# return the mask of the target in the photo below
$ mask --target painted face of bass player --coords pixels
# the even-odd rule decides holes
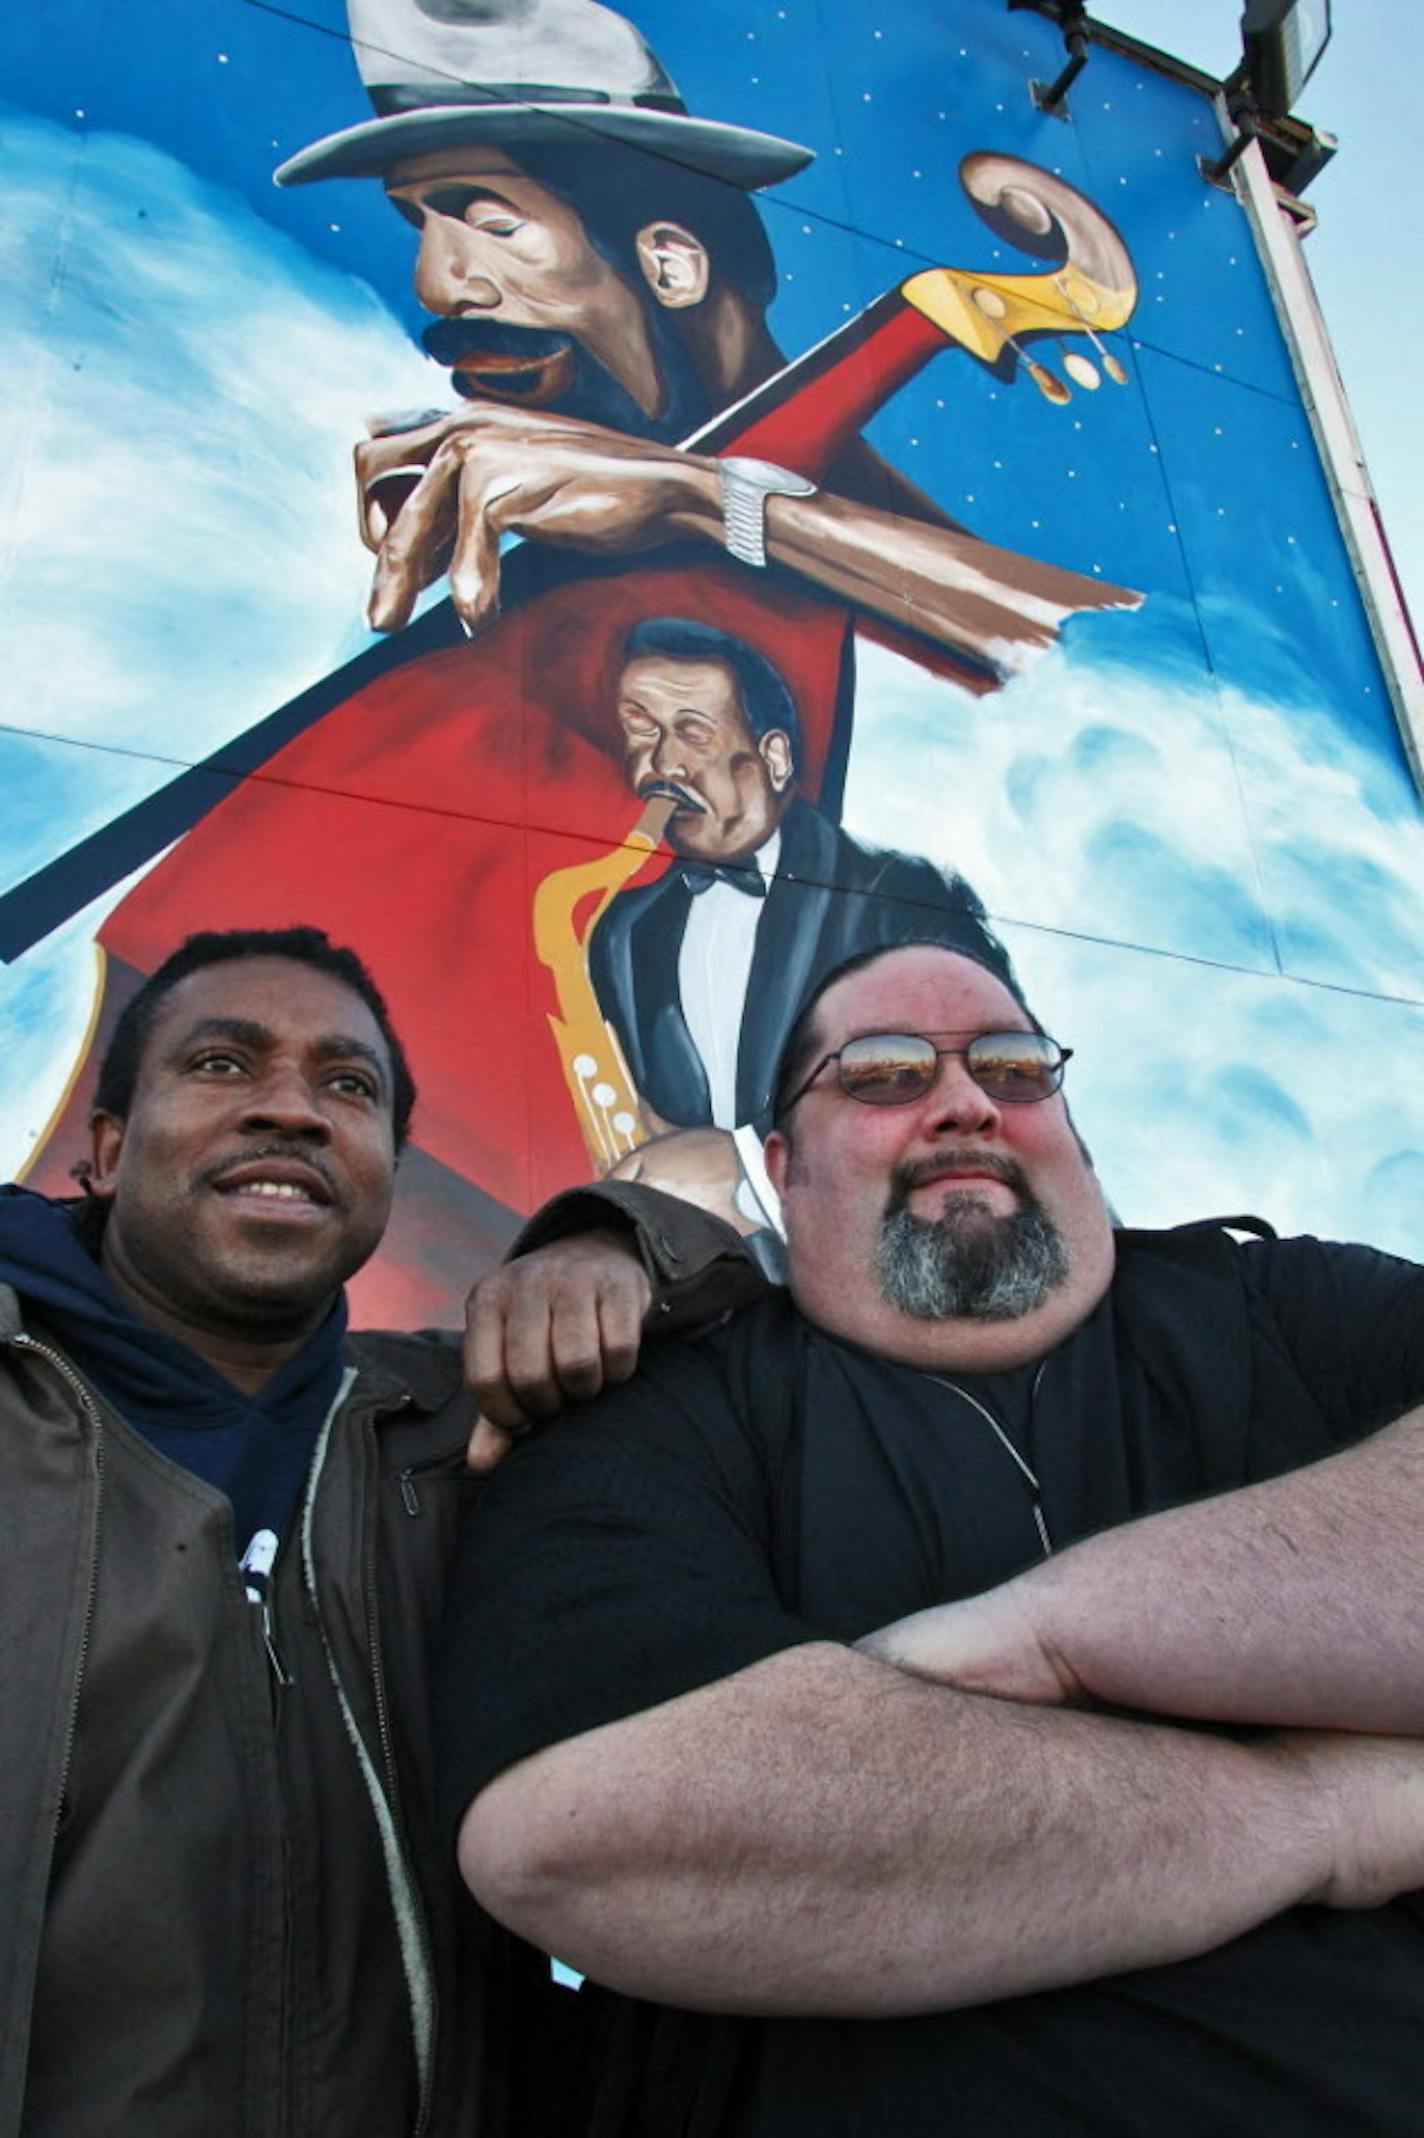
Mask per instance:
[[[629,281],[594,242],[574,205],[493,146],[470,145],[397,164],[387,179],[388,198],[420,234],[414,284],[421,302],[442,321],[425,337],[432,354],[452,366],[461,392],[570,414],[642,435],[674,435],[703,421],[712,404],[691,375],[685,354],[659,317],[700,305],[709,288],[709,258],[697,237],[675,221],[650,219],[632,238]]]
[[[1059,1094],[1028,1104],[997,1103],[972,1080],[960,1056],[944,1055],[931,1088],[908,1104],[876,1107],[853,1100],[840,1089],[833,1064],[823,1069],[767,1144],[767,1164],[783,1204],[793,1293],[819,1325],[908,1363],[992,1371],[1042,1355],[1087,1317],[1105,1292],[1114,1265],[1111,1227],[1095,1173]],[[917,1319],[887,1298],[882,1275],[882,1237],[897,1207],[928,1223],[947,1217],[963,1237],[1005,1226],[1025,1209],[1038,1209],[1061,1244],[1062,1253],[1038,1303],[1008,1319],[962,1314],[938,1320]],[[974,960],[931,945],[894,949],[827,987],[816,1008],[813,1061],[861,1033],[892,1031],[961,1035],[1031,1029],[1031,1020],[1003,984]]]
[[[367,1003],[339,979],[285,957],[256,956],[193,971],[166,996],[146,1043],[126,1118],[97,1112],[92,1123],[92,1187],[112,1202],[101,1252],[106,1273],[144,1319],[204,1352],[213,1334],[260,1343],[300,1341],[321,1319],[341,1285],[375,1251],[389,1215],[395,1171],[391,1057]]]

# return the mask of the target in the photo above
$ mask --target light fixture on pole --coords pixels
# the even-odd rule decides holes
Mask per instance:
[[[1197,160],[1203,176],[1217,184],[1224,179],[1251,141],[1259,137],[1261,120],[1282,120],[1288,115],[1328,44],[1332,28],[1330,0],[1247,0],[1241,20],[1243,58],[1234,72],[1223,84],[1228,116],[1237,131],[1221,158]]]
[[[1023,7],[1046,14],[1058,24],[1069,56],[1066,64],[1052,83],[1047,85],[1036,79],[1031,80],[1029,86],[1033,103],[1040,111],[1065,120],[1071,116],[1066,103],[1066,92],[1087,65],[1089,41],[1085,0],[1007,0],[1010,12]]]

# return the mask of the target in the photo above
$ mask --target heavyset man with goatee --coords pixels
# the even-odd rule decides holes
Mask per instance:
[[[955,2131],[1202,2138],[1209,2132],[1415,2134],[1424,2085],[1424,1779],[1424,1272],[1361,1247],[1236,1237],[1214,1222],[1162,1233],[1115,1231],[1059,1088],[1066,1056],[998,977],[966,955],[920,945],[875,953],[832,976],[789,1040],[767,1159],[786,1217],[791,1285],[694,1342],[666,1346],[570,1431],[531,1439],[492,1479],[468,1526],[445,1711],[464,1874],[491,1911],[613,1993],[584,2128],[619,2138],[677,2132],[939,2138]]]

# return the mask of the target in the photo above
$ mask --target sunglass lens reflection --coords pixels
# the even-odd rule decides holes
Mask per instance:
[[[991,1096],[1012,1103],[1046,1098],[1057,1088],[1061,1071],[1057,1047],[1037,1034],[988,1034],[971,1041],[966,1053],[966,1067],[978,1086]]]
[[[854,1099],[874,1106],[908,1103],[929,1089],[937,1077],[940,1052],[928,1036],[875,1034],[852,1040],[840,1051],[839,1068],[841,1088]],[[1061,1059],[1055,1043],[1036,1033],[978,1034],[963,1051],[966,1069],[977,1085],[991,1097],[1002,1102],[1021,1103],[1049,1097],[1061,1082]]]
[[[840,1055],[840,1081],[847,1094],[866,1103],[886,1105],[910,1101],[929,1088],[936,1074],[937,1057],[931,1041],[911,1035],[873,1035],[848,1043]]]

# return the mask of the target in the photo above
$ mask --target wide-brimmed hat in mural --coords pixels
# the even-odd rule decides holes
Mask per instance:
[[[813,152],[795,143],[745,127],[690,117],[673,82],[635,25],[595,0],[349,0],[348,13],[356,61],[378,117],[320,139],[284,162],[275,173],[277,184],[292,185],[330,177],[378,175],[405,159],[475,142],[509,143],[597,136],[653,152],[743,188],[754,189],[784,179],[810,162]]]

